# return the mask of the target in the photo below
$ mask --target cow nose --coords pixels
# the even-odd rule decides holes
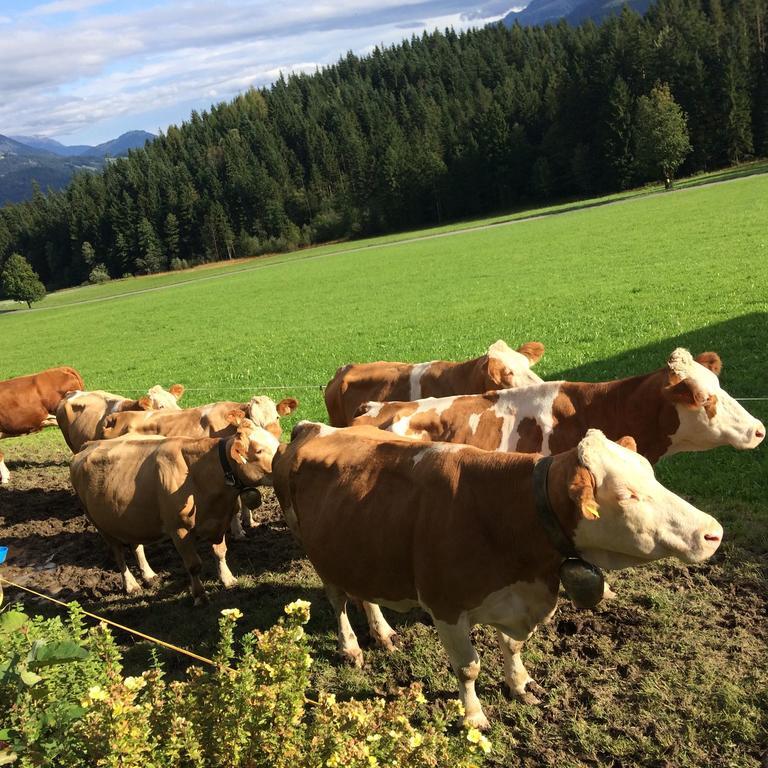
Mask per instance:
[[[766,432],[764,426],[761,422],[757,422],[754,434],[756,439],[761,442],[765,437]]]
[[[704,532],[703,538],[711,547],[713,544],[716,549],[721,542],[723,537],[723,528],[719,523],[715,522],[714,525]]]

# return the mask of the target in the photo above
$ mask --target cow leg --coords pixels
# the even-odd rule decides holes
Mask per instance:
[[[185,565],[190,578],[190,589],[195,606],[205,603],[207,599],[200,577],[202,562],[196,550],[196,544],[194,536],[186,529],[182,528],[171,533],[172,540]]]
[[[227,547],[224,537],[218,544],[212,544],[212,550],[217,562],[218,576],[225,588],[231,588],[237,585],[237,580],[233,575],[228,567],[226,560]]]
[[[539,700],[530,690],[526,690],[526,686],[538,688],[537,684],[533,681],[523,663],[520,655],[523,647],[523,641],[517,641],[497,628],[496,634],[504,659],[505,680],[513,697],[526,704],[532,705],[539,704]]]
[[[233,539],[238,540],[243,540],[246,538],[246,534],[242,524],[242,517],[245,506],[240,497],[238,497],[236,511],[231,520],[230,525],[230,533]]]
[[[10,481],[10,474],[8,469],[4,461],[4,454],[0,452],[0,484],[8,484]]]
[[[382,613],[380,608],[377,604],[364,601],[362,603],[367,619],[371,636],[386,650],[391,652],[396,650],[397,633],[388,623]]]
[[[483,729],[489,728],[489,724],[475,690],[475,684],[480,668],[479,656],[472,644],[469,623],[465,620],[461,620],[456,624],[450,624],[435,619],[434,623],[441,641],[449,656],[452,668],[459,681],[459,695],[465,711],[464,721],[467,726]]]
[[[339,653],[357,668],[363,668],[363,655],[356,636],[349,620],[347,611],[348,597],[344,591],[333,585],[324,583],[327,596],[335,612],[338,624]]]
[[[57,419],[55,414],[48,414],[48,415],[41,425],[41,428],[52,427],[57,426]]]
[[[129,595],[141,591],[141,588],[133,575],[128,568],[125,557],[124,544],[105,537],[111,548],[123,581],[124,592]]]
[[[147,584],[151,584],[157,578],[157,574],[150,566],[146,558],[143,545],[138,545],[133,548],[134,555],[140,570],[142,578]]]

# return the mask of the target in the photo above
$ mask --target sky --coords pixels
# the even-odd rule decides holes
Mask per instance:
[[[0,0],[0,135],[50,136],[66,144],[97,144],[137,128],[155,133],[187,119],[191,112],[231,98],[250,87],[269,85],[282,72],[312,72],[352,51],[362,56],[378,45],[387,46],[425,30],[482,26],[526,5],[524,0],[431,0],[165,0],[50,0],[44,1]]]

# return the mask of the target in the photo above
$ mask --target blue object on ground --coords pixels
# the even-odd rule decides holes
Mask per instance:
[[[0,547],[0,564],[2,564],[5,560],[7,555],[8,549],[7,547]]]

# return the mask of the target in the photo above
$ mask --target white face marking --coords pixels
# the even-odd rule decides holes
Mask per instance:
[[[695,408],[675,404],[680,424],[677,430],[671,437],[671,444],[665,455],[686,451],[701,451],[726,444],[739,449],[749,449],[757,447],[765,437],[765,427],[722,388],[718,378],[711,370],[693,360],[687,350],[677,349],[670,358],[670,368],[678,375],[693,382],[706,395],[716,397],[716,410],[714,418],[710,419],[703,407]]]
[[[161,409],[176,410],[181,410],[176,398],[168,391],[163,388],[159,385],[155,385],[148,390],[147,395],[150,398],[153,408],[157,410]]]
[[[607,439],[600,430],[590,429],[578,447],[580,461],[593,475],[596,485],[595,497],[599,511],[599,518],[579,520],[574,537],[575,545],[589,561],[606,568],[622,568],[672,556],[687,562],[698,562],[711,556],[720,544],[723,533],[722,527],[713,517],[699,510],[661,485],[655,478],[651,465],[645,458]]]
[[[537,374],[530,370],[530,361],[526,356],[512,349],[502,340],[499,340],[490,346],[487,353],[489,357],[499,360],[511,375],[511,378],[514,382],[514,386],[527,386],[539,383],[543,381]]]
[[[273,423],[278,422],[279,418],[274,401],[270,398],[265,396],[255,396],[251,398],[248,408],[248,417],[258,426],[265,426]]]
[[[432,361],[413,365],[410,375],[410,391],[409,400],[415,400],[421,398],[421,380],[425,372],[433,365],[434,361]]]

